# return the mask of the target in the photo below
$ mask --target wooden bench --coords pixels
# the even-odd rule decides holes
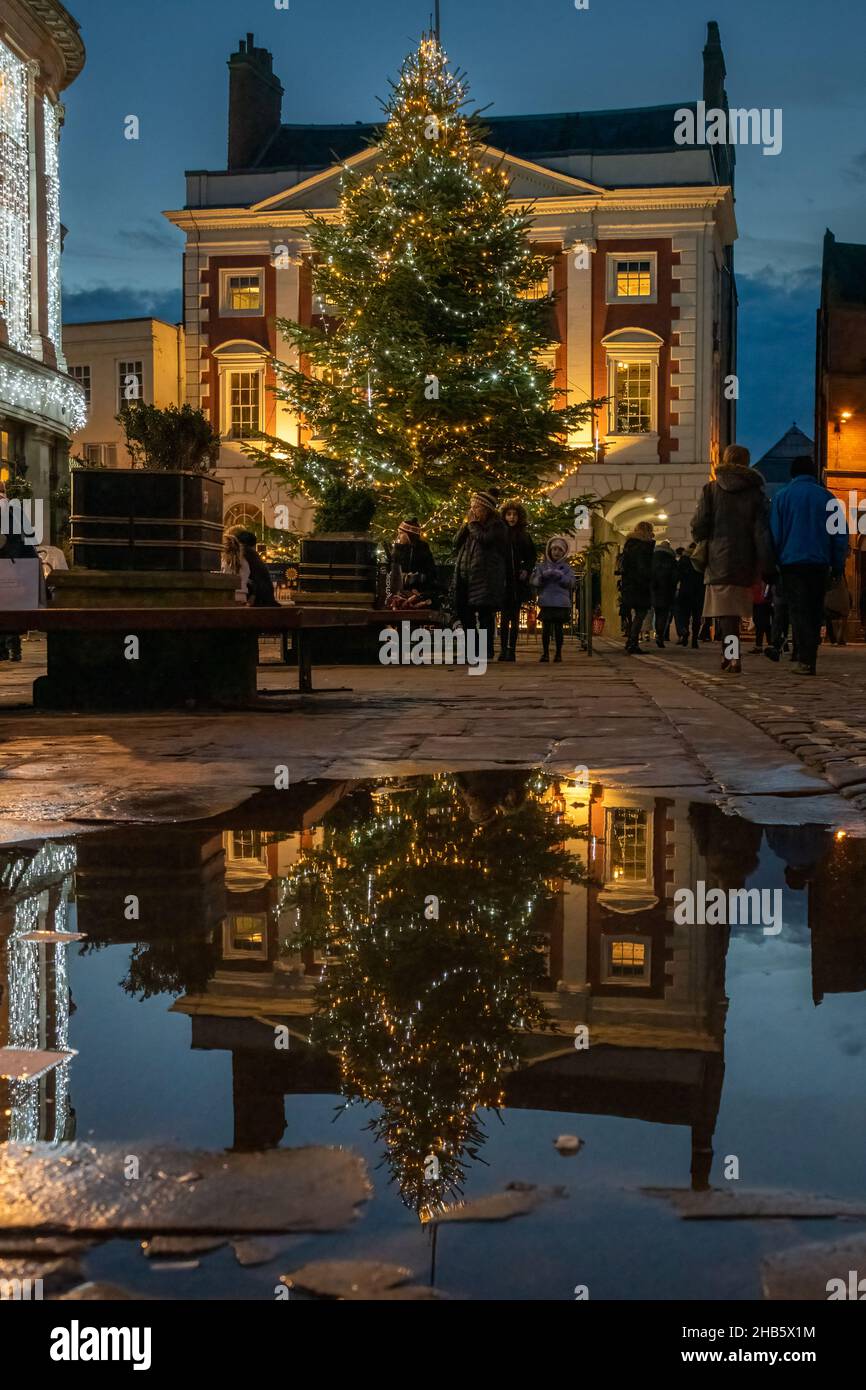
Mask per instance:
[[[347,607],[301,607],[251,608],[242,606],[131,608],[49,608],[0,612],[0,635],[43,630],[48,636],[48,675],[34,682],[34,703],[43,708],[88,708],[135,707],[136,682],[127,678],[135,667],[124,651],[128,638],[146,639],[149,634],[155,635],[148,654],[152,659],[148,682],[139,683],[144,708],[171,707],[179,703],[196,703],[210,696],[213,703],[238,707],[255,701],[259,634],[294,634],[298,663],[298,688],[303,694],[312,691],[312,636],[334,630],[368,627],[369,610]],[[166,705],[159,704],[160,681],[166,690]],[[184,667],[190,668],[188,681],[184,682]],[[181,698],[186,684],[191,695]]]

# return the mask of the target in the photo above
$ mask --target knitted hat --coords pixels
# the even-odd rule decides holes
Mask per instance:
[[[497,496],[491,492],[477,491],[473,495],[473,502],[480,502],[486,507],[492,511],[496,511],[499,505]]]
[[[416,517],[412,517],[400,522],[398,529],[413,535],[421,535],[421,528]]]
[[[570,549],[570,544],[567,537],[560,535],[555,535],[548,540],[546,547],[546,555],[551,559],[550,552],[554,544],[560,544],[564,549],[566,557]]]

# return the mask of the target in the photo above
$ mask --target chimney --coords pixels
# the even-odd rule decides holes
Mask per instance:
[[[703,52],[704,75],[703,86],[703,98],[708,109],[727,109],[727,96],[725,88],[726,67],[721,43],[719,27],[717,21],[709,21],[707,29],[707,42]]]
[[[703,97],[707,110],[720,110],[729,113],[729,103],[725,84],[726,68],[718,23],[710,20],[707,27],[707,41],[703,51]],[[721,184],[728,184],[733,188],[735,179],[736,147],[730,143],[710,147],[717,180]]]
[[[272,55],[267,49],[255,47],[253,33],[247,33],[246,40],[240,39],[238,50],[228,60],[229,84],[228,170],[235,170],[253,167],[270,139],[280,127],[283,89],[272,68]]]

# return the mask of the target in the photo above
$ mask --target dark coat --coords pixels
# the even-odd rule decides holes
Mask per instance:
[[[651,582],[651,590],[652,606],[657,609],[666,610],[672,607],[675,599],[677,586],[677,559],[673,550],[657,545],[652,555]]]
[[[466,523],[455,537],[454,550],[456,555],[455,574],[455,598],[458,607],[501,609],[505,598],[506,580],[506,558],[508,542],[506,523],[495,513],[484,525],[475,521]]]
[[[763,575],[771,573],[775,567],[769,524],[769,509],[762,476],[753,467],[723,466],[718,467],[716,480],[705,485],[692,522],[692,535],[696,541],[709,540],[709,554],[704,583],[750,587]]]
[[[393,562],[399,567],[402,587],[405,591],[414,589],[429,597],[437,588],[437,576],[435,562],[429,544],[420,537],[415,537],[410,543],[397,542],[393,548]]]
[[[274,592],[273,583],[269,572],[257,552],[250,546],[246,546],[243,551],[250,568],[250,577],[248,583],[248,599],[250,606],[263,607],[274,607],[279,605]]]
[[[703,605],[704,595],[704,583],[703,574],[694,567],[688,554],[684,554],[678,562],[677,567],[678,590],[677,597],[677,603],[683,611],[689,611]]]
[[[523,527],[508,527],[506,522],[507,531],[505,608],[514,609],[529,601],[532,596],[529,578],[534,568],[537,556],[537,548],[529,534]],[[521,580],[520,575],[523,570],[526,574],[526,579]]]
[[[622,552],[621,563],[621,598],[622,606],[629,609],[648,610],[652,605],[651,589],[653,557],[655,542],[631,536],[626,541]]]

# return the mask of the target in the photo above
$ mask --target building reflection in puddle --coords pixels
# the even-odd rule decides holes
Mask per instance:
[[[0,1049],[40,1049],[46,1068],[38,1078],[0,1080],[0,1139],[58,1141],[74,1137],[74,1059],[70,1059],[67,952],[129,943],[129,965],[120,986],[133,997],[172,996],[171,1011],[191,1017],[191,1047],[231,1053],[234,1148],[251,1151],[305,1138],[286,1131],[285,1097],[292,1094],[334,1094],[343,1106],[369,1106],[369,1126],[404,1201],[422,1216],[463,1193],[495,1112],[504,1108],[617,1116],[682,1127],[690,1132],[692,1185],[708,1186],[724,1072],[726,926],[675,924],[672,897],[677,886],[742,887],[758,867],[763,829],[704,804],[584,785],[536,772],[508,771],[349,783],[313,783],[257,796],[235,811],[200,826],[130,828],[2,851],[0,870]],[[767,830],[768,845],[784,861],[788,890],[808,892],[814,996],[866,988],[866,952],[856,910],[866,887],[865,844],[806,826]],[[81,945],[21,939],[34,930],[86,933]]]

